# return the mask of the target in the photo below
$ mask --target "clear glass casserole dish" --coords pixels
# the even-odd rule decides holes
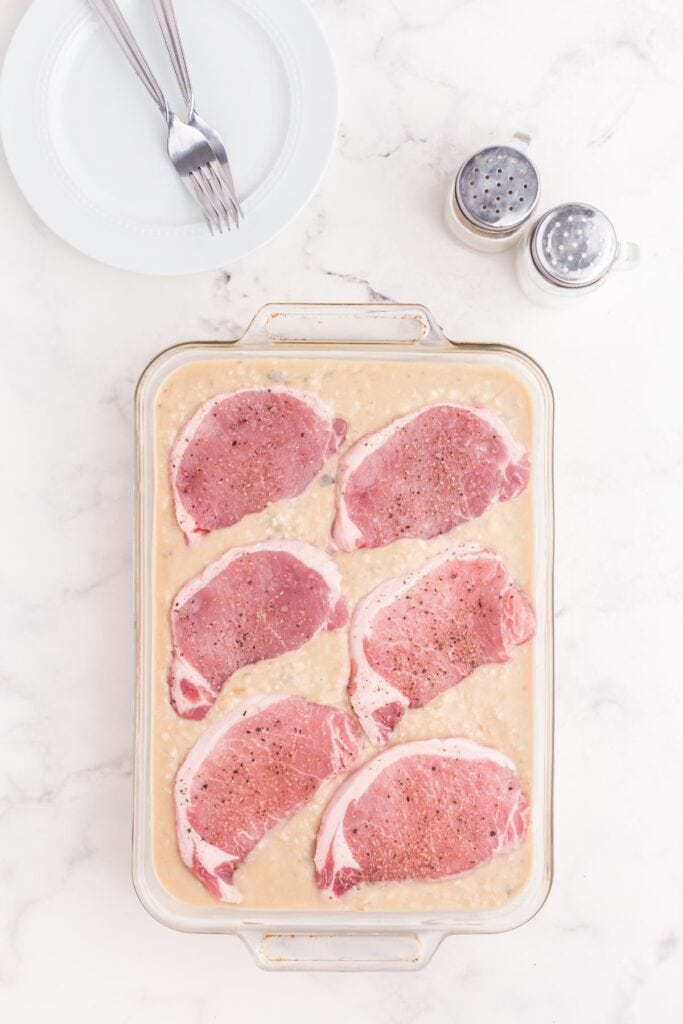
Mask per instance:
[[[376,305],[269,305],[260,310],[240,340],[178,345],[160,354],[141,375],[136,394],[137,599],[136,604],[137,678],[133,874],[136,891],[147,910],[162,923],[182,931],[240,935],[264,969],[343,970],[416,969],[425,965],[446,935],[505,931],[523,924],[540,909],[550,889],[552,865],[553,573],[552,390],[541,368],[522,352],[499,345],[448,341],[428,310],[421,306],[384,304]],[[537,630],[529,655],[530,688],[529,783],[533,823],[528,836],[528,872],[519,890],[499,906],[396,910],[254,909],[239,905],[200,905],[178,898],[160,876],[155,861],[155,784],[155,704],[165,683],[154,660],[160,622],[155,579],[155,522],[161,466],[155,436],[157,399],[171,376],[182,368],[198,364],[220,368],[232,360],[250,364],[320,360],[326,367],[388,366],[403,376],[420,368],[459,367],[465,372],[499,370],[527,394],[530,407],[530,450],[533,469],[530,493],[530,587],[536,608]]]

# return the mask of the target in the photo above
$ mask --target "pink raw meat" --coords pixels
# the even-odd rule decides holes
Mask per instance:
[[[341,590],[339,572],[334,562],[325,552],[301,541],[273,540],[230,550],[182,588],[173,603],[172,624],[174,656],[169,673],[170,702],[180,716],[193,719],[202,719],[214,703],[225,682],[241,667],[299,648],[324,629],[333,630],[346,624],[348,616]]]
[[[334,416],[333,411],[316,396],[284,387],[250,387],[230,394],[221,394],[205,402],[180,432],[171,456],[171,479],[178,522],[189,544],[195,542],[202,534],[232,525],[249,513],[261,511],[273,502],[298,496],[308,487],[326,460],[337,451],[346,434],[346,422]]]
[[[451,548],[402,577],[383,582],[359,603],[353,613],[350,631],[351,676],[349,686],[352,705],[372,743],[383,744],[408,709],[422,707],[444,690],[453,687],[481,665],[509,661],[516,645],[526,642],[535,633],[535,616],[529,597],[514,583],[499,556],[473,543]]]
[[[311,799],[325,780],[346,770],[357,759],[362,733],[352,717],[340,709],[312,703],[296,696],[260,695],[241,704],[200,736],[176,775],[175,792],[178,845],[183,862],[218,900],[238,903],[241,897],[233,879],[234,872],[268,831]],[[286,867],[283,863],[283,881],[286,885]]]
[[[410,880],[448,878],[473,869],[491,859],[496,853],[518,847],[526,832],[529,818],[528,800],[520,788],[513,763],[501,752],[462,738],[424,740],[392,746],[358,769],[338,788],[326,808],[318,834],[315,856],[316,884],[331,897],[339,897],[358,884]]]
[[[383,429],[363,437],[347,450],[340,461],[336,490],[337,511],[333,527],[333,538],[339,550],[350,551],[363,547],[379,547],[405,537],[429,538],[447,532],[461,523],[480,516],[495,503],[515,497],[526,488],[530,470],[528,455],[496,415],[485,409],[453,404],[439,404],[424,408],[396,420]]]

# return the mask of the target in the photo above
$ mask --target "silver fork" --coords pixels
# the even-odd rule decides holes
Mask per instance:
[[[154,9],[186,108],[187,123],[199,129],[208,141],[220,165],[222,175],[230,197],[235,225],[239,227],[239,219],[244,217],[237,196],[227,154],[221,137],[198,113],[193,89],[172,0],[153,0]]]
[[[211,233],[215,230],[221,233],[223,224],[230,228],[230,201],[222,181],[220,166],[207,139],[197,127],[185,123],[171,110],[124,17],[115,0],[89,0],[90,4],[105,23],[166,121],[168,130],[167,147],[169,156],[181,180],[199,207]]]

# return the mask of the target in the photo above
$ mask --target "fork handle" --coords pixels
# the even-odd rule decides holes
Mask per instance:
[[[153,0],[154,9],[182,96],[190,115],[194,108],[194,96],[187,64],[172,0]]]
[[[90,5],[97,13],[108,28],[136,73],[168,124],[171,117],[170,109],[162,91],[135,39],[131,30],[115,0],[89,0]]]

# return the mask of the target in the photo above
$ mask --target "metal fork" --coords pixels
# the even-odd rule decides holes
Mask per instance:
[[[221,137],[198,113],[193,89],[172,0],[153,0],[154,9],[186,108],[187,123],[199,129],[208,141],[220,165],[232,204],[232,212],[235,224],[239,227],[239,219],[244,217],[237,196],[227,154]]]
[[[230,229],[231,205],[222,177],[220,165],[207,139],[197,127],[185,123],[171,110],[124,17],[115,0],[89,0],[91,6],[105,23],[166,121],[168,131],[167,146],[169,156],[181,180],[199,207],[211,233],[216,230],[221,234],[224,223]]]

